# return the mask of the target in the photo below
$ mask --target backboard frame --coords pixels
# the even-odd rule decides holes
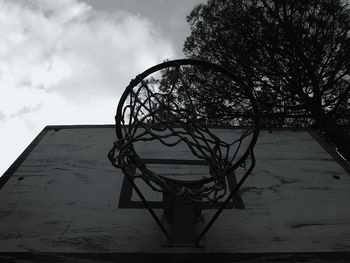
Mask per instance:
[[[88,259],[98,261],[102,259],[106,261],[120,260],[122,262],[146,260],[144,258],[154,259],[155,262],[160,262],[165,260],[172,262],[181,261],[201,260],[203,262],[210,262],[215,260],[216,262],[225,261],[244,260],[247,262],[278,262],[284,260],[288,261],[333,262],[336,260],[346,262],[350,261],[350,254],[348,250],[311,252],[296,252],[252,253],[214,253],[208,253],[202,250],[192,253],[187,253],[177,254],[179,251],[175,251],[171,254],[172,259],[169,260],[169,251],[163,254],[153,253],[142,253],[102,252],[92,252],[87,255],[86,253],[56,252],[42,252],[38,251],[16,252],[0,252],[0,259],[6,260],[10,259],[34,261],[47,259],[52,260],[57,258],[67,260],[83,260]],[[50,131],[65,129],[104,128],[109,128],[113,129],[114,125],[57,125],[45,127],[42,131],[23,152],[4,174],[0,179],[0,192],[7,182],[16,171],[40,142],[43,137]],[[321,147],[350,175],[350,167],[337,153],[335,149],[313,130],[299,129],[308,132]],[[282,128],[279,130],[292,130],[289,128],[286,129]]]

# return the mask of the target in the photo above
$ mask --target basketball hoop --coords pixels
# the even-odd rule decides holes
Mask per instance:
[[[142,200],[162,229],[163,233],[174,243],[172,236],[156,215],[134,182],[135,176],[129,172],[130,167],[136,167],[141,177],[152,189],[163,193],[165,205],[171,205],[174,201],[195,210],[204,206],[212,205],[227,195],[228,190],[226,178],[239,168],[245,170],[234,191],[230,192],[228,196],[212,219],[202,231],[196,234],[195,241],[198,243],[249,175],[255,164],[253,149],[259,133],[259,115],[258,108],[251,89],[247,83],[223,67],[210,62],[188,59],[165,62],[150,68],[132,80],[125,90],[119,102],[116,115],[116,131],[117,139],[108,155],[112,164],[123,171]],[[164,175],[149,168],[137,151],[137,144],[144,142],[157,142],[167,147],[174,147],[184,144],[196,161],[208,166],[208,174],[202,178],[184,181]],[[235,131],[232,138],[222,138],[216,133],[214,128],[222,127],[231,128]],[[198,217],[197,211],[193,216]]]

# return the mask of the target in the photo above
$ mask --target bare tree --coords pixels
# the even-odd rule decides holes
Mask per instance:
[[[193,58],[203,58],[223,65],[237,72],[243,77],[251,82],[254,87],[261,109],[265,115],[279,115],[285,117],[291,114],[295,115],[310,116],[314,121],[314,126],[323,131],[338,148],[345,157],[350,161],[350,140],[348,134],[338,125],[349,117],[350,87],[350,14],[348,3],[340,0],[210,0],[205,4],[197,5],[187,18],[191,28],[191,33],[184,45],[184,51],[187,56]]]

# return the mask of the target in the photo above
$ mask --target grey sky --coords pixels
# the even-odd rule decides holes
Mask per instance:
[[[186,17],[191,11],[195,5],[206,2],[206,0],[85,0],[85,2],[98,10],[111,11],[120,10],[140,15],[146,17],[154,23],[158,27],[159,27],[164,37],[168,38],[174,46],[177,56],[183,56],[182,49],[185,38],[190,34],[190,28],[186,21]]]
[[[183,58],[182,50],[184,41],[190,32],[186,19],[196,4],[206,2],[206,0],[0,0],[0,18],[7,23],[0,23],[0,84],[1,88],[0,105],[0,147],[1,151],[0,176],[11,164],[46,125],[83,124],[98,124],[113,123],[116,105],[122,92],[131,79],[149,67],[168,59]]]

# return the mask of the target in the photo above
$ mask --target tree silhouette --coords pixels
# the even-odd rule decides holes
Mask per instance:
[[[205,4],[197,5],[187,18],[191,28],[191,35],[185,40],[184,51],[187,57],[204,59],[221,64],[233,70],[252,83],[261,109],[264,115],[275,116],[280,116],[284,124],[288,116],[305,116],[312,117],[315,127],[322,130],[333,142],[348,160],[350,160],[350,138],[338,125],[349,117],[350,88],[350,13],[348,4],[340,0],[210,0]]]

